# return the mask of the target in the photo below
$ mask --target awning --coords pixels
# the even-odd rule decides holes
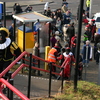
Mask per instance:
[[[23,13],[19,14],[13,15],[13,18],[20,21],[24,23],[29,22],[34,22],[38,20],[38,18],[40,22],[45,22],[50,21],[48,22],[52,21],[52,18],[48,17],[34,11],[34,12]]]

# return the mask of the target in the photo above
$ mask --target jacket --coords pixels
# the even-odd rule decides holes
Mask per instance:
[[[56,63],[56,57],[58,52],[57,51],[55,48],[53,48],[49,51],[48,56],[48,61]]]
[[[59,60],[63,59],[64,56],[64,60],[67,59],[66,64],[67,62],[67,65],[62,67],[64,67],[64,77],[70,77],[70,74],[71,62],[76,62],[74,57],[72,53],[71,52],[68,54],[67,55],[65,51],[62,56],[61,54],[60,57],[57,57],[58,61]],[[61,77],[62,75],[62,70],[60,73]]]
[[[71,46],[69,47],[73,48],[71,47],[76,47],[76,38],[78,37],[74,36],[71,38]]]
[[[21,50],[20,49],[15,42],[11,42],[10,38],[6,38],[6,39],[5,43],[1,44],[0,45],[0,61],[11,61],[13,57],[13,53],[14,54],[18,57],[21,53]]]
[[[89,7],[90,7],[90,0],[87,0],[86,2],[86,6]]]

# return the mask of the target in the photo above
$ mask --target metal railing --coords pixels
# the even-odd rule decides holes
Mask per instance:
[[[54,74],[58,75],[62,76],[62,80],[61,87],[62,90],[61,91],[63,90],[63,74],[61,75],[59,74],[61,73],[52,72],[52,66],[57,66],[55,67],[63,68],[62,71],[64,73],[64,65],[65,67],[68,63],[66,58],[65,60],[61,66],[57,65],[53,63],[50,63],[50,62],[39,57],[33,55],[25,51],[21,54],[21,55],[14,60],[1,74],[0,72],[0,79],[1,77],[0,82],[1,83],[5,84],[10,90],[11,90],[24,100],[30,100],[27,98],[30,98],[30,90],[31,76],[31,68],[36,70],[43,71],[49,73],[50,73],[49,80],[49,90],[48,97],[50,97],[51,89],[51,80],[52,74]],[[2,78],[17,62],[22,59],[24,59],[25,61],[25,55],[30,56],[30,60],[26,60],[27,61],[31,62],[30,63],[29,65],[25,64],[24,63],[19,66],[13,73],[12,75],[11,73],[11,79],[15,77],[21,69],[25,67],[29,67],[29,73],[28,88],[28,93],[27,97],[24,95],[22,93],[12,86],[12,85]],[[50,70],[46,70],[41,68],[36,68],[38,67],[31,66],[32,60],[32,58],[39,60],[40,60],[49,64]],[[3,98],[8,98],[4,96],[2,92],[2,88],[0,86],[0,93],[1,95],[0,96]],[[6,99],[4,100],[8,100],[10,99]]]

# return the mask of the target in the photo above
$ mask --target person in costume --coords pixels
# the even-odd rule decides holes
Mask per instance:
[[[67,59],[66,63],[68,64],[64,66],[63,65],[61,69],[64,68],[64,77],[63,75],[64,79],[69,80],[70,79],[71,71],[72,62],[74,62],[75,64],[76,61],[74,57],[72,52],[71,51],[69,47],[68,46],[65,50],[65,52],[58,57],[56,58],[59,60],[63,59],[64,56],[64,60]],[[60,74],[61,75],[57,77],[57,80],[59,80],[63,73],[62,72],[61,70]]]
[[[14,56],[12,55],[15,54],[17,58],[21,53],[21,50],[20,49],[16,43],[12,41],[11,40],[9,37],[9,30],[7,28],[3,27],[1,27],[0,30],[0,73],[4,70],[10,65],[12,61]]]

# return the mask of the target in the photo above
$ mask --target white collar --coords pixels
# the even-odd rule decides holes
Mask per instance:
[[[4,43],[0,44],[0,50],[2,50],[6,48],[10,45],[11,41],[11,39],[10,38],[6,38],[6,41]]]
[[[64,57],[68,57],[70,55],[66,54],[66,52],[63,53]]]

